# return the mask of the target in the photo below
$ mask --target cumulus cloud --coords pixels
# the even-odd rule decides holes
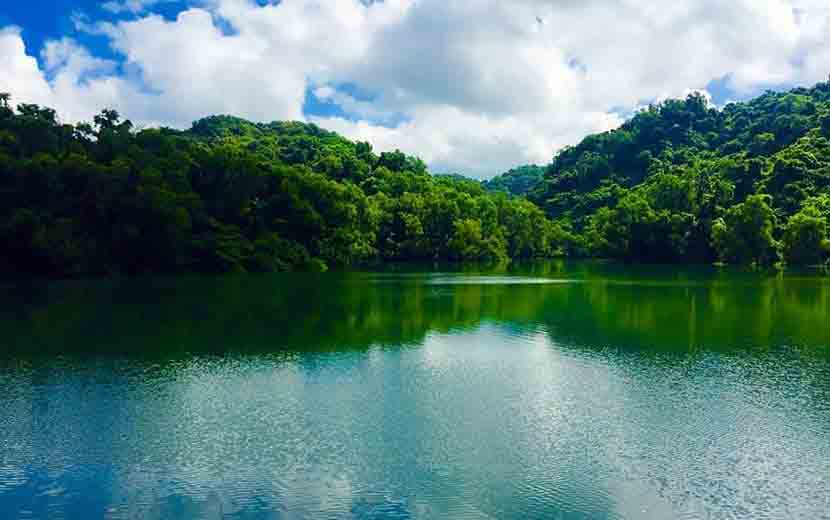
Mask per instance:
[[[165,2],[173,2],[178,0],[110,0],[101,4],[101,8],[114,14],[127,13],[140,13],[145,11],[154,5]]]
[[[20,29],[16,27],[10,27],[0,30],[0,91],[13,92],[32,102],[43,103],[50,100],[50,87],[39,67],[37,60],[27,54],[23,40],[20,34]]]
[[[103,107],[112,106],[141,108],[136,102],[141,95],[130,81],[115,74],[115,63],[91,56],[88,51],[69,38],[47,42],[41,53],[42,67],[35,58],[27,54],[19,28],[7,28],[0,31],[0,91],[12,93],[15,101],[40,104],[57,108],[63,119],[69,121],[88,120]]]
[[[766,87],[824,80],[830,67],[830,45],[826,45],[830,7],[822,0],[681,0],[659,3],[641,0],[479,0],[464,2],[437,0],[284,0],[263,5],[252,0],[203,0],[171,20],[149,13],[95,26],[124,61],[118,65],[96,58],[68,37],[42,48],[40,65],[24,47],[18,28],[0,31],[0,89],[11,91],[17,99],[54,105],[66,118],[87,118],[102,106],[113,106],[140,123],[185,126],[193,119],[213,113],[230,113],[257,120],[307,119],[355,138],[370,140],[380,150],[395,148],[420,155],[435,168],[485,177],[524,162],[547,163],[558,148],[578,141],[585,134],[619,126],[622,116],[651,101],[703,89],[717,80],[735,97],[748,96]],[[337,105],[348,117],[326,117],[304,111],[309,95],[319,103]],[[154,0],[121,0],[110,11],[151,12]],[[373,96],[359,99],[340,86],[355,85]]]
[[[499,173],[519,163],[544,163],[550,160],[555,150],[576,142],[588,133],[609,130],[623,123],[619,116],[602,112],[582,113],[569,112],[567,116],[547,114],[516,116],[494,116],[468,111],[452,106],[423,107],[412,120],[393,128],[373,124],[365,120],[353,121],[342,118],[311,117],[312,121],[323,127],[331,129],[355,139],[369,141],[381,150],[399,149],[420,151],[419,156],[438,171],[458,172],[482,177]]]

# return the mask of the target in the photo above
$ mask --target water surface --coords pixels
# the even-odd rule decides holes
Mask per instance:
[[[550,262],[497,270],[392,270],[381,273],[334,273],[7,284],[0,291],[0,518],[564,518],[830,518],[830,280],[822,274],[627,267],[611,264]]]

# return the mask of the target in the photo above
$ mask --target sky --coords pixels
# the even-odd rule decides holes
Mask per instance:
[[[586,135],[615,128],[643,105],[703,90],[716,106],[751,97],[767,89],[780,89],[827,80],[830,63],[830,0],[443,0],[5,0],[0,3],[0,91],[10,92],[16,102],[32,102],[56,108],[64,122],[88,121],[103,108],[112,107],[141,127],[162,125],[186,129],[195,119],[214,114],[230,114],[262,122],[288,119],[309,121],[353,139],[370,141],[377,151],[397,149],[423,158],[435,173],[453,172],[486,179],[522,163],[546,164],[564,146],[575,144]]]

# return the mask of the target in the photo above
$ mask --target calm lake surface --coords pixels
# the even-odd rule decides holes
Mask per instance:
[[[786,273],[549,262],[501,269],[266,275],[164,278],[3,285],[0,294],[0,519],[241,518],[249,519],[329,518],[660,519],[683,518],[830,518],[830,279],[816,272]]]

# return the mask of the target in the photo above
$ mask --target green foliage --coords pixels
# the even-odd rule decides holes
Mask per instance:
[[[581,238],[586,254],[638,261],[681,262],[712,262],[718,260],[746,263],[770,263],[776,261],[778,241],[783,241],[785,258],[792,263],[814,262],[821,257],[820,225],[809,211],[790,223],[790,218],[802,211],[806,200],[830,192],[830,83],[821,83],[810,89],[799,88],[786,93],[769,92],[750,102],[730,104],[719,111],[709,106],[702,96],[694,94],[683,100],[670,100],[640,112],[616,130],[587,137],[579,145],[562,150],[547,168],[543,179],[528,194],[528,198],[544,209],[549,219],[570,221],[574,235]]]
[[[728,262],[747,263],[762,265],[767,265],[775,262],[778,258],[777,248],[778,244],[772,235],[776,224],[776,216],[770,205],[771,197],[767,195],[752,195],[746,201],[729,209],[724,217],[716,222],[713,228],[713,237],[716,249],[721,259]]]
[[[478,182],[458,177],[431,177],[422,161],[397,151],[376,155],[368,143],[354,143],[314,125],[295,122],[254,123],[228,116],[214,116],[196,122],[190,130],[150,129],[138,132],[114,110],[104,110],[91,124],[61,125],[54,110],[24,104],[12,111],[8,96],[0,96],[0,271],[3,275],[70,276],[94,274],[200,271],[258,271],[317,270],[383,260],[504,260],[510,256],[535,257],[551,253],[551,223],[532,203],[486,192]]]
[[[830,196],[826,195],[808,199],[801,210],[790,218],[786,226],[783,241],[784,254],[788,262],[795,265],[815,265],[826,263],[830,255],[830,237],[828,233],[828,217],[830,217]]]
[[[494,235],[486,238],[483,233],[481,221],[473,219],[462,219],[454,223],[454,231],[448,245],[450,257],[455,260],[473,261],[484,260],[496,261],[507,260],[504,240],[501,235]]]
[[[527,165],[512,169],[488,181],[482,183],[483,187],[489,191],[493,191],[504,192],[516,196],[525,196],[542,181],[545,172],[545,168],[534,165]]]
[[[294,122],[255,123],[225,115],[200,119],[189,130],[151,129],[137,131],[114,110],[105,110],[90,123],[63,125],[54,110],[24,103],[13,109],[8,95],[0,95],[0,272],[4,275],[70,276],[94,274],[199,271],[255,271],[316,270],[381,261],[496,260],[558,256],[597,256],[637,262],[691,262],[776,263],[781,252],[790,264],[819,264],[827,261],[830,192],[830,82],[810,88],[768,94],[716,110],[699,94],[644,109],[616,130],[593,135],[557,154],[550,165],[519,167],[483,184],[455,175],[431,176],[422,161],[396,150],[377,155],[369,143],[353,142],[309,123]]]

